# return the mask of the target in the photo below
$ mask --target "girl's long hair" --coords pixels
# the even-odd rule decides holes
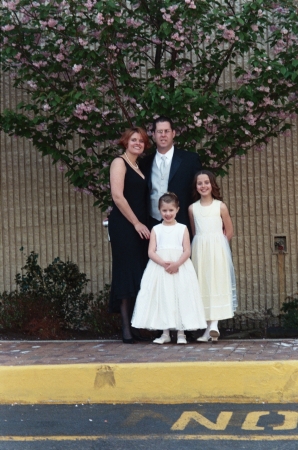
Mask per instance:
[[[221,195],[220,194],[220,189],[216,181],[216,179],[215,175],[211,172],[207,170],[202,170],[198,172],[197,172],[194,178],[192,186],[192,190],[193,200],[196,201],[200,199],[201,195],[198,193],[196,185],[197,183],[197,177],[200,175],[207,175],[210,181],[212,189],[211,193],[213,198],[221,201],[223,200]]]

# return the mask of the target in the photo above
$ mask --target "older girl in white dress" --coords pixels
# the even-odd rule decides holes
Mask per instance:
[[[192,260],[197,274],[207,322],[207,328],[203,336],[196,339],[201,342],[216,341],[220,334],[218,328],[218,320],[232,318],[237,306],[235,276],[229,242],[233,235],[233,225],[226,205],[222,201],[214,173],[204,170],[196,174],[194,181],[194,195],[197,201],[189,207],[189,213],[192,230],[194,237],[192,244]]]
[[[166,193],[159,200],[159,209],[164,222],[152,228],[149,246],[149,261],[142,278],[140,290],[138,294],[132,319],[132,326],[136,328],[163,330],[161,337],[154,340],[157,345],[171,342],[169,330],[178,330],[177,337],[177,344],[186,344],[185,330],[196,330],[200,328],[206,328],[206,324],[197,277],[192,263],[190,259],[190,240],[188,230],[186,226],[176,222],[175,218],[179,209],[179,202],[177,196],[172,193]]]

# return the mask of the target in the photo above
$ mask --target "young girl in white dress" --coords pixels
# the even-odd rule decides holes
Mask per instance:
[[[189,207],[189,215],[194,238],[192,244],[192,261],[197,274],[207,322],[207,328],[204,334],[196,340],[203,342],[216,341],[220,334],[218,328],[218,320],[232,318],[237,305],[235,278],[234,270],[229,242],[233,235],[233,227],[227,206],[221,201],[220,190],[214,174],[204,169],[196,174],[193,185],[194,197],[197,201]]]
[[[178,330],[177,337],[177,344],[187,344],[184,330],[196,330],[200,328],[206,328],[204,309],[201,299],[197,277],[193,265],[190,260],[190,240],[188,230],[186,226],[176,222],[175,218],[179,209],[178,197],[173,193],[166,193],[159,200],[159,208],[163,222],[152,228],[148,253],[150,259],[143,275],[140,290],[138,294],[132,319],[132,326],[136,328],[163,330],[162,336],[152,341],[157,344],[164,344],[171,341],[170,330]]]

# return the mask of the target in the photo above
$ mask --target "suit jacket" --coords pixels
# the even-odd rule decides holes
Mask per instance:
[[[168,191],[173,192],[179,197],[180,209],[176,218],[177,222],[187,225],[191,234],[188,212],[189,205],[193,203],[192,196],[192,185],[195,174],[202,169],[202,166],[199,157],[197,153],[185,151],[174,147],[174,152],[171,164],[168,185]],[[153,161],[155,156],[155,152],[150,154],[140,161],[140,167],[147,180],[150,194],[151,190],[151,172]],[[150,196],[147,201],[150,202]],[[148,204],[148,211],[149,209],[149,202]]]

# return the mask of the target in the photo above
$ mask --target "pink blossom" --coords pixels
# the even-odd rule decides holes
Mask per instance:
[[[269,105],[273,105],[274,102],[272,102],[274,101],[269,98],[271,97],[264,97],[262,106],[266,106],[265,107]]]
[[[35,61],[34,63],[33,61],[33,66],[38,68],[47,66],[48,63],[45,61]]]
[[[152,38],[152,43],[157,44],[161,44],[162,41],[160,39],[156,38]]]
[[[52,18],[48,20],[47,25],[51,28],[55,27],[57,25],[58,21]]]
[[[138,21],[137,21],[133,18],[128,18],[127,20],[126,18],[126,23],[130,28],[130,26],[134,28],[139,28],[142,24],[142,22]]]
[[[88,0],[85,4],[84,2],[84,6],[90,11],[93,7],[96,2],[95,1],[93,2],[92,0]]]
[[[257,118],[251,114],[249,114],[245,117],[244,118],[247,122],[248,124],[252,126],[256,125],[256,122]]]
[[[5,31],[10,31],[14,29],[15,27],[15,26],[11,24],[7,24],[7,25],[1,27],[2,30]]]
[[[173,5],[168,8],[168,9],[172,15],[174,12],[175,12],[178,7],[178,5]]]
[[[173,23],[172,18],[171,20],[171,15],[169,14],[164,13],[163,16],[162,16],[165,21],[169,23]]]
[[[44,131],[46,129],[46,125],[45,123],[41,123],[37,125],[36,128],[37,131]]]
[[[79,43],[80,45],[85,47],[86,45],[87,47],[88,41],[81,38],[79,38]]]
[[[59,53],[59,54],[55,56],[55,59],[60,62],[64,60],[65,58],[63,54],[61,53]]]
[[[73,67],[73,71],[76,73],[80,72],[80,70],[81,70],[83,66],[80,64],[77,65],[76,63]]]
[[[98,13],[96,17],[96,21],[95,19],[96,23],[98,23],[99,25],[103,25],[104,21],[104,17],[102,13]]]
[[[9,2],[3,1],[3,7],[5,7],[10,10],[13,11],[17,10],[16,9],[17,4],[18,6],[19,0],[14,0],[16,1],[11,1]]]
[[[42,108],[44,108],[42,109],[46,112],[50,110],[51,110],[51,108],[49,104],[45,103]]]
[[[257,90],[261,91],[262,92],[269,92],[270,91],[269,87],[261,86],[256,88],[258,89]]]
[[[225,29],[223,32],[223,38],[227,40],[231,41],[235,40],[235,34],[233,30]]]
[[[258,31],[259,28],[258,25],[254,24],[252,26],[251,24],[251,29],[254,31]]]
[[[26,83],[32,88],[30,89],[36,90],[37,88],[37,84],[31,80]]]

